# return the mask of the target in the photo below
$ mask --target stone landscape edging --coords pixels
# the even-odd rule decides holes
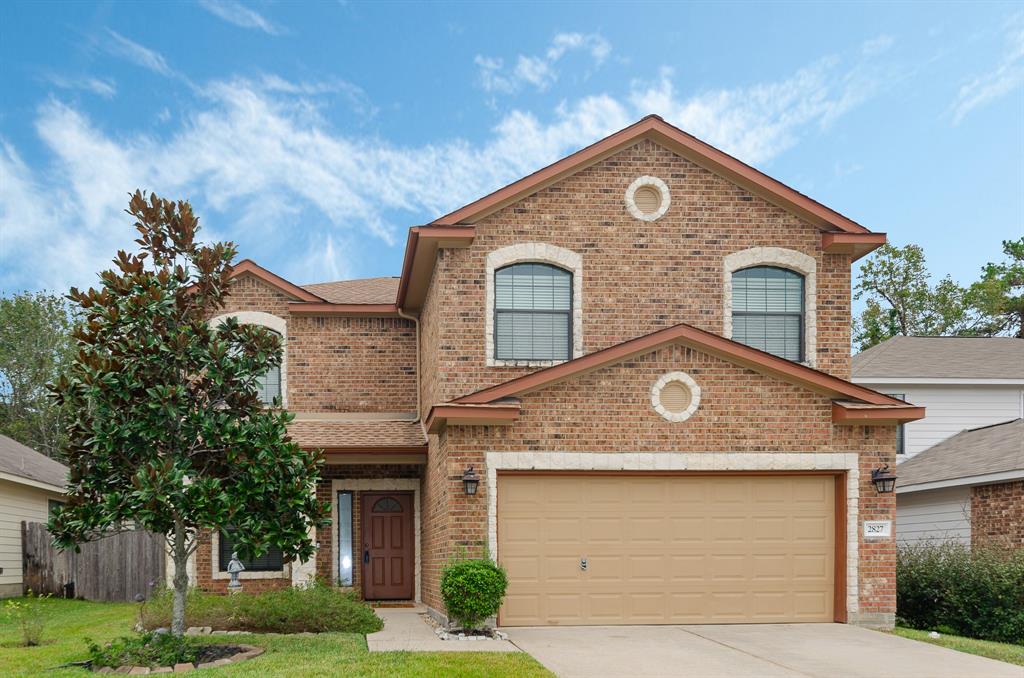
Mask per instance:
[[[94,670],[95,673],[112,674],[142,675],[180,673],[224,666],[258,657],[265,652],[264,648],[248,645],[237,645],[241,650],[230,657],[218,659],[214,661],[195,664],[190,662],[179,663],[172,666],[149,667],[126,665],[115,668],[109,667],[104,667]]]

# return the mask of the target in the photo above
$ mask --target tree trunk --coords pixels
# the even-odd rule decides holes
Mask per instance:
[[[188,552],[186,540],[186,531],[183,523],[179,518],[175,523],[174,543],[172,549],[172,556],[174,564],[174,571],[173,580],[174,590],[171,632],[175,635],[183,635],[185,631],[185,610],[188,587],[188,579],[187,568]]]

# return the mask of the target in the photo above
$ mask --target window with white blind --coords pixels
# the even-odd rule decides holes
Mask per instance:
[[[269,369],[258,381],[258,394],[262,402],[268,406],[281,406],[281,370],[280,366],[276,366]],[[278,333],[268,329],[267,331],[280,336]]]
[[[494,331],[495,360],[567,361],[572,356],[572,273],[553,265],[540,263],[519,263],[495,270]]]
[[[736,341],[796,362],[804,360],[804,276],[791,270],[770,266],[757,266],[736,271],[732,276],[732,339]]]

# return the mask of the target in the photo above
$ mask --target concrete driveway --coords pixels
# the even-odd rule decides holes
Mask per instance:
[[[681,676],[700,678],[847,678],[1024,678],[1024,668],[887,634],[842,624],[787,624],[781,625],[618,626],[612,627],[529,627],[505,629],[512,642],[562,678],[617,676],[646,677]]]

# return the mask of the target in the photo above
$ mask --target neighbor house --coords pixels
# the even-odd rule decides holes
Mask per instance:
[[[1024,549],[1024,419],[1015,420],[963,431],[926,450],[898,467],[897,506],[897,537],[900,542],[915,543],[934,541],[954,541],[975,546],[982,544]]]
[[[46,522],[53,507],[62,503],[68,470],[64,465],[8,437],[0,435],[0,597],[19,596],[23,595],[22,522]]]
[[[901,462],[962,431],[1024,417],[1024,339],[1004,337],[915,337],[897,336],[854,355],[852,361],[852,381],[927,408],[927,417],[900,426],[897,461]]]
[[[331,505],[332,526],[315,532],[318,552],[310,562],[287,563],[275,551],[248,565],[241,582],[248,591],[289,585],[317,575],[372,600],[421,601],[441,616],[440,572],[452,556],[488,553],[506,566],[511,584],[498,623],[509,625],[838,621],[891,627],[895,609],[895,494],[878,490],[871,473],[895,465],[897,425],[923,417],[923,409],[850,381],[850,264],[886,241],[862,226],[653,116],[409,233],[400,277],[297,285],[247,260],[237,265],[229,304],[211,323],[230,316],[279,332],[286,347],[282,366],[263,381],[263,396],[297,415],[290,434],[302,447],[323,449],[327,464],[316,494]],[[189,567],[194,581],[208,590],[225,590],[232,534],[205,535]]]
[[[1024,546],[1024,435],[1020,420],[1024,415],[1024,339],[1003,337],[987,338],[953,337],[897,337],[888,340],[853,356],[853,381],[927,408],[927,417],[898,427],[897,534],[899,541],[911,543],[952,539],[966,544],[997,541]]]

